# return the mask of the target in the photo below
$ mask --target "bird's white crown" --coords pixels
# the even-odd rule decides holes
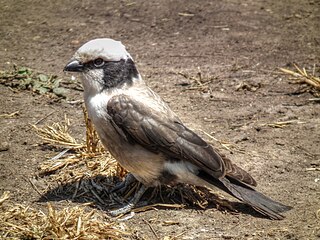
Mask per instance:
[[[74,60],[75,58],[83,63],[93,60],[97,58],[101,58],[105,60],[106,61],[118,61],[122,60],[133,59],[132,58],[128,52],[127,52],[125,47],[120,41],[116,41],[112,39],[108,38],[100,38],[92,40],[91,40],[80,47],[76,52],[74,56]]]

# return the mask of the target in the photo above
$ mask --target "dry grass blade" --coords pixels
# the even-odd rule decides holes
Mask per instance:
[[[295,78],[291,79],[298,83],[305,83],[313,87],[318,91],[320,91],[320,78],[315,76],[314,74],[309,74],[306,70],[305,68],[300,69],[295,63],[294,66],[296,70],[296,71],[289,70],[284,68],[278,68],[284,73],[290,75],[294,77]]]
[[[221,143],[221,146],[230,151],[231,151],[230,146],[231,148],[232,144],[222,141],[221,141],[214,137],[210,134],[206,132],[201,129],[199,130],[202,132],[212,140],[213,140],[219,143],[220,145]]]
[[[319,208],[316,212],[316,218],[319,219],[320,219],[320,210]]]
[[[85,108],[86,107],[83,107],[83,111],[86,127],[86,152],[93,153],[101,153],[105,152],[104,148],[99,143],[99,138],[97,133],[95,130],[91,121],[88,117],[88,114]]]
[[[49,164],[46,162],[40,166],[40,170],[39,173],[40,175],[44,175],[49,174],[63,168],[68,166],[79,162],[81,160],[78,158],[63,158],[65,159],[60,159],[56,161],[51,161]]]
[[[306,168],[306,171],[320,171],[320,167],[312,167],[310,168]],[[0,201],[0,203],[1,203],[1,202]]]
[[[195,15],[191,13],[185,13],[179,12],[178,14],[179,16],[188,17],[192,17]]]
[[[219,143],[222,147],[231,152],[233,151],[241,153],[245,153],[245,150],[240,148],[236,145],[225,141],[222,141],[216,138],[210,134],[201,129],[198,129],[202,132],[212,140],[214,140],[214,141]],[[250,155],[252,154],[247,153]]]
[[[183,90],[198,90],[203,92],[207,92],[209,89],[209,85],[218,77],[212,76],[204,76],[204,75],[199,67],[195,77],[188,74],[180,72],[176,72],[174,73],[182,76],[184,76],[183,77],[192,81],[192,83],[186,88]],[[187,85],[189,85],[188,83]]]
[[[147,224],[154,235],[155,239],[159,239],[159,237],[154,229],[151,224],[152,223],[150,223],[144,219],[142,220]]]
[[[103,215],[94,210],[89,212],[84,206],[76,207],[68,207],[61,210],[54,209],[52,205],[48,203],[47,206],[47,213],[33,209],[27,206],[15,204],[15,205],[8,204],[4,207],[0,207],[0,238],[3,239],[80,239],[84,240],[89,239],[122,239],[130,234],[123,230],[119,230],[120,226],[116,223],[108,222]]]
[[[2,114],[1,113],[0,118],[11,118],[15,116],[19,115],[19,111],[15,111],[15,112],[8,114]]]
[[[188,231],[184,231],[184,232],[178,234],[174,236],[165,236],[163,240],[174,240],[181,239],[178,237],[180,237]]]
[[[62,145],[72,148],[83,148],[84,146],[83,144],[77,143],[77,142],[69,133],[69,127],[70,123],[69,119],[65,116],[65,121],[62,123],[55,123],[51,126],[45,126],[44,128],[40,128],[34,125],[32,125],[36,131],[37,135],[38,135],[44,140],[50,143]]]
[[[126,173],[116,162],[111,156],[102,146],[93,125],[88,117],[86,110],[83,108],[85,122],[86,124],[86,143],[79,143],[71,136],[69,127],[70,123],[69,119],[66,116],[64,121],[60,123],[55,123],[51,126],[47,126],[40,128],[34,125],[33,126],[36,131],[37,135],[50,144],[54,145],[61,145],[67,148],[67,150],[63,151],[54,157],[47,161],[43,162],[40,167],[40,175],[45,175],[54,173],[58,170],[72,166],[75,168],[70,171],[65,171],[55,176],[55,180],[59,180],[63,183],[73,181],[76,179],[81,179],[84,177],[88,178],[94,175],[106,175],[123,177]],[[67,154],[68,149],[72,149],[74,153]],[[79,164],[78,167],[74,165]]]
[[[171,208],[183,208],[186,206],[182,204],[169,204],[157,203],[155,204],[149,205],[133,209],[133,212],[142,212],[152,209],[156,209],[156,207]]]
[[[271,123],[263,124],[260,126],[267,126],[277,128],[283,128],[289,125],[294,124],[303,124],[306,122],[303,122],[295,120],[291,120],[287,121],[282,121]]]
[[[0,207],[2,203],[8,199],[9,199],[10,195],[10,192],[9,191],[5,191],[0,198]]]

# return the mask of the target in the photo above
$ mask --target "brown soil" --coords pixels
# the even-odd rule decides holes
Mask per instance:
[[[97,37],[110,37],[122,41],[134,58],[141,73],[150,86],[160,94],[178,114],[186,124],[208,139],[199,129],[213,134],[216,138],[233,143],[244,151],[224,152],[236,163],[249,171],[259,181],[258,189],[275,199],[294,207],[282,221],[273,221],[242,212],[238,214],[222,211],[215,208],[174,210],[170,209],[153,210],[137,214],[125,223],[142,239],[156,239],[146,221],[152,220],[152,225],[159,239],[185,232],[177,239],[320,239],[320,176],[319,171],[306,171],[306,168],[320,168],[320,104],[309,100],[314,97],[309,93],[300,91],[303,85],[289,84],[288,77],[279,74],[278,67],[292,68],[293,62],[311,69],[315,65],[319,75],[320,45],[320,4],[319,0],[265,1],[242,1],[238,0],[218,1],[99,1],[10,1],[0,0],[0,69],[9,69],[13,63],[67,78],[62,69],[75,51],[82,43]],[[9,150],[0,152],[0,194],[7,189],[13,193],[13,200],[19,203],[31,204],[36,208],[41,208],[43,204],[38,202],[39,196],[31,186],[27,179],[37,174],[37,167],[47,157],[52,157],[55,153],[35,145],[41,141],[29,126],[51,113],[40,125],[60,121],[66,113],[73,123],[73,134],[82,139],[85,130],[80,105],[71,105],[64,100],[57,102],[43,96],[24,91],[13,92],[10,88],[0,85],[1,114],[19,111],[19,115],[12,118],[1,118],[1,130],[0,143],[9,142]],[[204,89],[186,90],[193,80],[183,77],[179,72],[196,77],[200,70],[204,81],[212,79]],[[297,120],[282,128],[274,128],[263,124],[290,120]],[[81,92],[70,91],[68,99],[81,99]],[[178,221],[178,225],[163,225],[164,220]],[[50,183],[40,178],[44,190]],[[61,202],[58,206],[63,207],[66,202]]]

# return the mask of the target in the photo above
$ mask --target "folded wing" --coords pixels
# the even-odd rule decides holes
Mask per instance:
[[[189,161],[200,168],[208,174],[216,178],[220,178],[227,175],[245,183],[256,186],[256,183],[252,177],[242,169],[231,163],[231,161],[214,150],[211,146],[192,131],[183,125],[179,119],[171,116],[155,109],[151,109],[147,104],[143,104],[129,96],[125,95],[116,95],[109,100],[107,108],[113,124],[115,128],[122,135],[126,136],[127,140],[133,144],[139,144],[151,151],[156,152],[160,152],[166,155],[171,159]]]

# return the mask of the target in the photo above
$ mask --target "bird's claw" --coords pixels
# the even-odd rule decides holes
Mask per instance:
[[[109,214],[114,217],[124,214],[131,212],[131,211],[134,207],[134,204],[132,203],[130,203],[120,208],[113,210],[109,211]]]
[[[147,187],[143,185],[141,187],[135,194],[128,204],[118,209],[113,210],[109,211],[109,213],[110,215],[115,217],[116,216],[120,216],[118,215],[129,213],[137,204],[140,199],[147,189]]]
[[[129,185],[135,181],[136,181],[135,177],[130,173],[128,173],[125,178],[124,181],[117,183],[110,191],[110,193],[116,192],[120,192],[122,194],[126,191]]]

